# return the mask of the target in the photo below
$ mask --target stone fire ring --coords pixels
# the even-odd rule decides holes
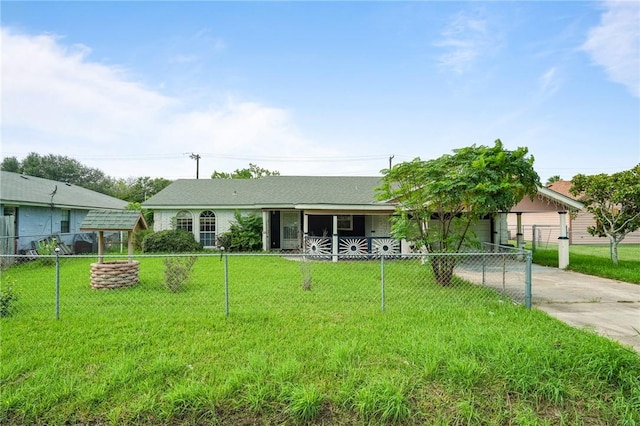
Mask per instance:
[[[125,260],[121,261],[111,261],[91,264],[91,287],[95,289],[112,289],[133,286],[139,284],[139,261],[132,261]]]

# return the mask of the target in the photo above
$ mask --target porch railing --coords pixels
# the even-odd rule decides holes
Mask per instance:
[[[333,240],[331,237],[306,237],[305,244],[305,253],[313,255],[324,256],[328,257],[336,254],[341,257],[361,257],[364,255],[379,256],[383,255],[388,256],[400,254],[401,249],[399,240],[389,237],[338,237],[337,251],[334,253]]]

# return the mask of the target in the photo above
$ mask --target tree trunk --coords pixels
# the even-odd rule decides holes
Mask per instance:
[[[431,258],[431,264],[435,279],[437,283],[443,286],[450,286],[453,275],[453,271],[456,263],[456,259],[452,256],[440,256],[436,255]]]
[[[618,261],[619,261],[618,257],[618,253],[617,249],[619,241],[615,238],[610,237],[610,254],[613,264],[618,265]]]

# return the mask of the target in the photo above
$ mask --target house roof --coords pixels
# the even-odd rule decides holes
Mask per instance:
[[[134,210],[91,210],[86,215],[80,227],[80,231],[94,231],[98,230],[121,231],[134,231],[138,229],[147,229],[147,224],[141,212]]]
[[[105,209],[121,209],[128,205],[125,201],[81,187],[71,184],[9,172],[2,171],[0,175],[0,202],[3,204],[23,206],[52,206],[65,208],[88,209],[96,208]]]
[[[571,199],[577,200],[578,198],[569,192],[572,186],[571,181],[560,180],[549,184],[546,187]]]
[[[292,176],[270,176],[259,179],[227,179],[177,180],[144,203],[144,208],[177,208],[200,207],[237,208],[249,208],[288,207],[321,208],[325,206],[339,206],[357,208],[368,206],[393,209],[392,205],[375,200],[375,188],[381,184],[380,177]]]

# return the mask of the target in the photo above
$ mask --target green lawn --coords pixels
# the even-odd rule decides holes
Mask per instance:
[[[634,244],[618,245],[619,264],[615,265],[610,261],[609,245],[574,245],[570,246],[570,256],[568,270],[601,277],[614,279],[631,283],[640,284],[640,245]],[[558,254],[557,247],[545,249],[537,249],[533,256],[533,262],[542,265],[556,267],[558,266]]]
[[[434,284],[428,266],[412,261],[385,262],[385,311],[381,311],[380,262],[314,262],[305,264],[277,257],[229,257],[229,317],[225,316],[224,262],[215,257],[199,258],[182,290],[173,294],[163,287],[162,259],[141,259],[141,284],[134,288],[98,292],[89,288],[89,259],[64,259],[61,275],[60,321],[55,319],[54,267],[28,263],[2,272],[2,289],[10,282],[18,297],[15,315],[0,320],[2,335],[0,360],[1,424],[438,424],[563,424],[630,425],[640,423],[640,358],[636,353],[596,334],[572,328],[539,311],[516,306],[490,290],[459,281],[446,288]],[[307,266],[312,290],[301,289]]]

